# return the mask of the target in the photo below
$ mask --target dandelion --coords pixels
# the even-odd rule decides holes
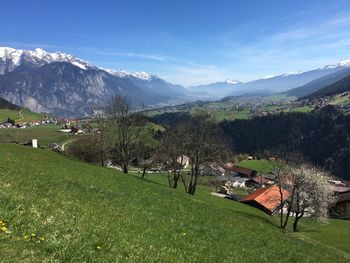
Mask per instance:
[[[44,241],[46,239],[44,237],[40,237],[39,239],[40,241]]]
[[[101,247],[100,246],[96,246],[97,251],[98,250],[101,250]]]
[[[22,238],[25,240],[29,239],[29,235],[26,235]]]
[[[37,235],[34,233],[32,233],[31,236],[34,237]]]

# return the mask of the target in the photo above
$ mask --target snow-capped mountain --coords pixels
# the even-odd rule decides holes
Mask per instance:
[[[109,69],[101,68],[103,70],[111,74],[112,75],[117,76],[123,78],[130,77],[134,77],[143,80],[149,80],[153,77],[158,77],[155,75],[153,75],[146,72],[140,71],[142,72],[137,72],[131,73],[133,72],[128,72],[124,70],[117,71],[113,69]]]
[[[150,90],[155,93],[162,96],[182,96],[186,95],[187,91],[184,87],[174,84],[167,82],[154,74],[150,74],[146,72],[136,72],[132,73],[124,70],[116,71],[112,69],[103,69],[114,76],[126,79],[130,79],[132,81],[137,85],[146,90]]]
[[[0,96],[20,106],[28,108],[34,111],[41,111],[55,114],[59,116],[81,116],[90,114],[93,108],[104,106],[113,95],[120,94],[126,96],[135,104],[150,104],[165,103],[184,96],[186,91],[183,87],[169,83],[158,77],[145,72],[131,73],[102,69],[97,67],[86,61],[65,53],[59,52],[50,53],[38,48],[34,50],[20,50],[6,47],[0,49]]]
[[[324,67],[322,68],[325,69],[340,68],[344,67],[342,68],[350,68],[350,59],[343,59],[345,60],[341,60],[337,62],[327,65]]]
[[[95,68],[97,68],[88,62],[75,57],[69,54],[58,52],[50,53],[40,48],[36,48],[35,50],[26,50],[16,49],[8,47],[0,47],[0,74],[13,71],[14,69],[23,64],[31,64],[34,66],[43,66],[43,65],[55,62],[66,62],[71,63],[76,66],[84,70]]]

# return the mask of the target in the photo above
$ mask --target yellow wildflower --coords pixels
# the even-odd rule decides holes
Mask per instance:
[[[37,235],[34,233],[32,233],[31,236],[34,237]]]
[[[99,250],[102,248],[100,246],[96,246],[96,249]]]

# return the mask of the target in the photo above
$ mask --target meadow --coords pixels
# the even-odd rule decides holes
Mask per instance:
[[[11,144],[0,144],[0,218],[5,230],[0,232],[0,262],[348,262],[350,258],[350,248],[343,245],[350,242],[350,222],[333,220],[327,225],[320,225],[305,220],[300,228],[302,232],[295,234],[281,231],[278,227],[278,219],[268,216],[256,209],[236,202],[210,195],[211,188],[200,187],[195,196],[188,195],[181,189],[175,190],[168,188],[164,175],[148,175],[143,181],[138,174],[125,175],[116,170],[104,168],[73,159],[46,149],[37,149]]]
[[[8,143],[12,142],[21,143],[27,142],[32,139],[38,139],[38,143],[40,147],[46,148],[49,144],[54,143],[58,143],[60,144],[70,139],[70,135],[59,132],[61,126],[53,125],[48,125],[32,126],[24,129],[12,128],[4,129],[0,129],[0,143]]]
[[[0,109],[0,122],[7,120],[9,117],[17,122],[27,122],[35,120],[39,120],[44,119],[44,114],[37,113],[30,111],[26,109],[23,109],[19,111],[18,110]]]
[[[275,163],[265,159],[260,159],[262,160],[244,160],[238,163],[238,165],[242,167],[251,169],[259,172],[260,173],[271,173],[274,168]]]
[[[230,121],[238,119],[249,119],[251,116],[249,110],[236,111],[226,110],[220,110],[212,113],[212,119],[216,124],[225,120]]]

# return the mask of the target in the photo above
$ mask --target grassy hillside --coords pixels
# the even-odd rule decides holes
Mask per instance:
[[[239,163],[238,165],[242,167],[248,168],[262,173],[268,173],[272,171],[274,166],[274,162],[270,162],[272,161],[261,159],[263,160],[244,160],[240,162]]]
[[[26,142],[32,139],[38,139],[39,147],[46,147],[50,144],[55,142],[56,143],[61,143],[69,139],[69,135],[65,134],[59,132],[59,126],[55,125],[44,125],[38,126],[29,127],[25,129],[0,129],[0,143],[5,143],[14,142],[21,143]]]
[[[330,102],[329,104],[334,105],[346,105],[350,104],[350,93],[348,92],[345,93],[337,94],[331,97]]]
[[[44,114],[36,113],[30,111],[26,109],[21,110],[5,109],[0,109],[0,122],[3,121],[7,120],[7,118],[9,118],[13,119],[17,122],[26,122],[36,120],[40,120],[44,118]]]
[[[240,111],[221,110],[220,110],[212,113],[212,120],[217,123],[221,122],[225,120],[230,121],[238,119],[247,119],[251,117],[250,113],[248,110]]]
[[[50,151],[5,144],[0,146],[0,217],[6,227],[6,231],[0,231],[0,245],[1,261],[8,262],[241,262],[346,262],[349,250],[348,246],[343,252],[325,245],[303,240],[295,235],[282,233],[277,227],[274,219],[248,206],[212,196],[203,187],[194,198],[180,191],[171,190],[165,185],[160,177],[156,180],[142,180],[135,176],[122,174],[117,171],[80,162]],[[341,233],[349,238],[349,226]]]

